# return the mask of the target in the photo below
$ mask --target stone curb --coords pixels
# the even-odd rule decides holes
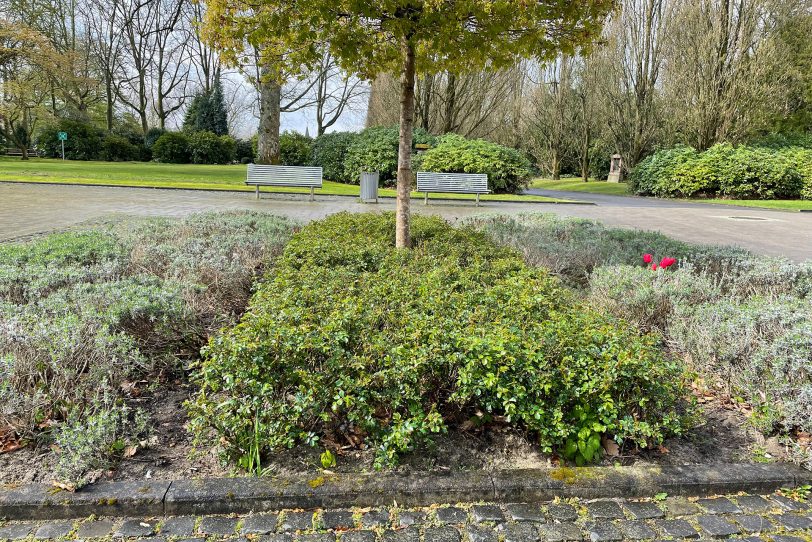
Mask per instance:
[[[416,473],[412,474],[325,474],[312,478],[241,478],[138,482],[113,482],[96,484],[75,492],[60,491],[43,484],[34,484],[0,492],[0,517],[14,520],[37,519],[68,519],[90,516],[148,516],[246,513],[285,509],[372,507],[397,503],[404,506],[427,506],[437,503],[475,502],[529,502],[550,500],[556,497],[577,497],[585,499],[651,497],[659,493],[677,496],[702,496],[742,492],[766,494],[783,487],[791,487],[812,481],[812,473],[787,464],[721,464],[713,465],[645,467],[597,467],[513,470],[451,474]]]
[[[166,190],[200,192],[244,194],[254,194],[254,188],[240,190],[236,189],[216,189],[173,187],[135,186],[112,184],[105,184],[70,182],[27,181],[5,180],[0,180],[0,183],[60,186],[79,186],[152,190]],[[542,205],[597,205],[593,202],[574,200],[546,201],[523,201],[504,199],[489,199],[480,201],[480,207],[491,203],[535,204]],[[301,192],[275,191],[273,192],[261,192],[264,196],[280,195],[309,197],[308,193]],[[329,198],[351,199],[358,200],[360,196],[341,194],[319,194],[314,195]],[[438,202],[455,202],[464,204],[473,202],[473,200],[448,198],[433,198],[429,201]],[[379,196],[379,199],[395,200],[395,196]],[[419,200],[421,197],[413,197],[412,200]],[[314,202],[319,204],[319,199]]]

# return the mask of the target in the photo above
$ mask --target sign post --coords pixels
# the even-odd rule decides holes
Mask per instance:
[[[65,160],[65,155],[64,146],[65,142],[68,138],[68,136],[67,132],[60,131],[57,135],[58,135],[58,138],[61,143],[62,159]]]

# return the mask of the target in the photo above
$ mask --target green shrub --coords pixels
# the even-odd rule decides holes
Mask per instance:
[[[380,173],[380,182],[391,186],[396,181],[397,175],[398,148],[399,140],[399,126],[391,127],[374,127],[365,129],[356,136],[348,147],[344,163],[344,182],[352,184],[360,184],[360,173],[367,171]],[[415,128],[413,144],[433,144],[436,139],[421,128]]]
[[[733,146],[729,144],[718,144],[701,153],[697,153],[693,148],[683,147],[659,151],[643,160],[632,172],[629,179],[631,189],[637,194],[669,197],[719,196],[736,199],[794,199],[801,196],[802,190],[812,176],[812,151],[798,147],[787,147],[775,148],[755,146]]]
[[[153,158],[159,162],[180,164],[189,163],[191,159],[190,150],[190,141],[186,134],[179,132],[166,132],[157,139],[151,148]]]
[[[235,160],[240,163],[245,165],[246,164],[253,163],[255,159],[255,150],[251,140],[241,139],[237,139],[235,149]]]
[[[542,270],[527,268],[514,251],[496,246],[484,235],[469,229],[456,229],[437,218],[413,217],[414,248],[405,252],[394,248],[394,214],[379,215],[340,214],[309,225],[296,234],[257,291],[240,323],[211,340],[195,373],[200,392],[188,406],[197,443],[222,442],[227,456],[245,467],[256,454],[272,452],[302,442],[314,444],[323,435],[340,429],[365,436],[367,445],[376,445],[378,466],[394,462],[399,455],[429,441],[461,415],[503,416],[512,424],[533,433],[546,451],[555,447],[579,463],[596,457],[600,434],[644,446],[659,443],[665,435],[681,429],[676,406],[683,393],[681,366],[661,356],[654,337],[641,336],[630,326],[579,307],[559,282]]]
[[[297,132],[289,131],[285,131],[279,136],[280,152],[280,158],[283,165],[292,166],[305,166],[310,164],[312,159],[312,151],[313,139]]]
[[[141,149],[137,146],[133,144],[126,138],[118,135],[109,134],[104,137],[102,144],[100,158],[106,161],[134,161],[141,159]]]
[[[331,132],[319,136],[313,141],[312,152],[312,165],[322,167],[324,178],[334,182],[351,183],[354,181],[345,175],[345,166],[344,166],[347,154],[349,148],[358,136],[358,134],[353,132]]]
[[[47,158],[62,158],[62,145],[58,138],[57,133],[64,130],[68,135],[68,139],[64,142],[65,158],[72,160],[99,160],[102,141],[103,131],[92,124],[66,119],[61,119],[55,124],[46,127],[39,132],[36,140],[38,148]]]
[[[201,164],[227,164],[234,161],[236,149],[236,143],[234,139],[227,135],[219,136],[211,132],[198,131],[191,133],[188,137],[188,147],[192,163]]]
[[[498,193],[514,193],[526,187],[532,175],[532,167],[529,161],[517,150],[480,139],[470,140],[455,134],[449,134],[440,138],[435,146],[419,156],[418,163],[421,171],[457,173],[484,173],[488,175],[489,188]]]
[[[158,127],[154,127],[149,129],[144,137],[144,143],[147,148],[151,149],[158,139],[167,132],[166,130]]]

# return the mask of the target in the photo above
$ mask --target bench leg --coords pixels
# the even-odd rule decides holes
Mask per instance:
[[[256,185],[256,199],[259,200],[260,198],[259,185]]]
[[[424,203],[426,206],[428,203],[428,192],[425,192],[425,196]]]
[[[314,200],[314,187],[311,187],[310,194],[310,201],[313,202]]]
[[[480,195],[478,192],[476,195],[476,206],[478,207],[480,203]]]

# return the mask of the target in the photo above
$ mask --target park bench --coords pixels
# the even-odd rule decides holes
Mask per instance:
[[[22,156],[23,154],[22,149],[16,148],[10,148],[6,149],[6,156]],[[27,155],[30,157],[35,157],[39,154],[35,148],[29,148],[27,151]]]
[[[248,164],[246,184],[256,186],[256,199],[260,198],[259,186],[301,187],[310,188],[310,201],[314,201],[314,190],[322,187],[322,167],[283,166],[275,165],[266,165]]]
[[[489,193],[487,174],[442,173],[425,172],[417,172],[417,192],[425,192],[425,204],[428,204],[428,192],[447,193],[455,193],[476,194],[476,205],[479,206],[480,195]]]

